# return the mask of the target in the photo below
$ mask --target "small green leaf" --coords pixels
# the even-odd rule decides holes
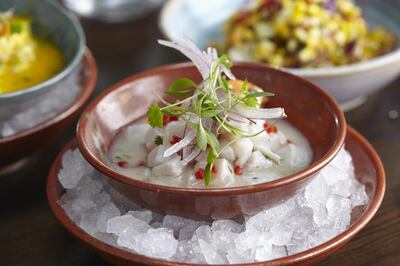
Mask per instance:
[[[11,23],[10,24],[11,34],[20,33],[22,32],[22,25],[19,23],[13,22]]]
[[[203,151],[205,151],[207,147],[207,134],[204,128],[201,123],[200,123],[197,128],[197,134],[196,138],[198,147]]]
[[[219,62],[223,65],[229,69],[233,66],[233,65],[229,58],[226,54],[224,54],[219,58]]]
[[[270,97],[275,95],[275,94],[270,92],[266,92],[262,91],[263,92],[254,92],[250,93],[244,97],[247,98],[249,98],[253,97],[251,98],[266,97]]]
[[[167,106],[163,108],[162,112],[169,116],[179,116],[187,112],[187,110],[178,106]]]
[[[154,143],[157,145],[162,145],[163,144],[163,140],[161,136],[159,136],[159,135],[155,137]]]
[[[207,142],[210,144],[211,148],[215,150],[215,151],[219,150],[219,142],[217,138],[214,134],[207,130],[206,132],[207,134]]]
[[[167,94],[173,97],[177,98],[186,96],[193,92],[197,87],[197,85],[191,80],[187,78],[181,78],[176,80],[170,85],[170,86],[166,93]]]
[[[219,78],[219,85],[223,88],[225,92],[228,92],[230,89],[227,81],[224,77],[220,75],[218,78]]]
[[[212,163],[208,163],[205,168],[205,175],[204,182],[206,186],[208,186],[211,178],[211,173],[213,164]]]
[[[274,96],[274,94],[269,92],[252,92],[254,93],[249,93],[245,95],[242,99],[242,103],[243,102],[247,105],[253,107],[257,107],[258,102],[257,99],[257,98],[262,97],[267,97]]]
[[[205,111],[203,110],[201,114],[202,117],[205,118],[211,118],[216,116],[222,112],[224,110],[205,110]]]
[[[147,115],[149,125],[154,128],[157,127],[162,128],[163,126],[163,116],[160,107],[155,103],[148,108]]]
[[[216,160],[218,156],[218,154],[216,150],[212,148],[211,150],[210,148],[210,150],[207,157],[207,162],[210,163],[214,163]]]

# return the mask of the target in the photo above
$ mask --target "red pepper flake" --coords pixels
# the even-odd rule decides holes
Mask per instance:
[[[242,175],[243,174],[243,170],[239,165],[235,165],[234,168],[234,173],[237,175]]]
[[[121,161],[117,162],[117,165],[121,168],[128,168],[129,165],[128,162],[124,161]]]
[[[263,126],[267,133],[271,134],[272,133],[276,133],[277,131],[277,130],[276,126],[271,125],[267,122],[265,122]]]
[[[212,167],[212,171],[211,169],[212,173],[217,173],[217,168],[214,164]]]
[[[138,165],[138,166],[142,166],[140,167],[145,166],[145,162],[144,161],[140,161]]]
[[[195,173],[195,178],[199,180],[203,180],[204,179],[205,171],[203,168],[199,168]]]
[[[180,118],[172,116],[168,116],[164,114],[163,115],[163,126],[164,126],[173,121],[176,121]]]
[[[182,140],[182,138],[178,136],[174,135],[170,141],[170,144],[173,145],[177,143]]]

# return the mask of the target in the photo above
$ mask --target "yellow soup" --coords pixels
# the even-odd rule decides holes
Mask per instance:
[[[31,87],[49,79],[58,73],[62,68],[64,64],[63,60],[63,56],[60,50],[56,45],[49,41],[36,38],[32,35],[30,19],[21,17],[11,17],[11,18],[0,20],[0,93],[7,93]]]

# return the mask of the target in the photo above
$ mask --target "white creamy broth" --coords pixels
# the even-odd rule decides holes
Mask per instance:
[[[272,181],[291,174],[304,168],[310,164],[312,159],[311,147],[305,137],[294,127],[286,121],[279,121],[274,124],[277,132],[265,132],[255,137],[236,140],[225,148],[214,165],[214,169],[210,183],[207,187],[230,187],[252,185]],[[205,187],[203,178],[201,174],[206,164],[206,152],[203,152],[187,165],[183,165],[182,156],[175,154],[169,157],[164,157],[164,151],[169,148],[172,144],[184,135],[184,123],[180,121],[173,121],[161,129],[154,129],[143,123],[133,124],[123,129],[116,137],[110,149],[109,158],[111,166],[120,173],[132,178],[162,185],[180,187]],[[232,137],[225,138],[223,133],[218,138],[222,147],[232,141]],[[249,126],[259,130],[261,121]],[[161,146],[154,143],[157,137],[159,145],[162,139]]]

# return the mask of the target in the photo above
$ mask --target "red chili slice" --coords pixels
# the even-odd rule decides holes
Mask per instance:
[[[182,138],[178,136],[175,135],[171,137],[173,138],[170,140],[170,144],[173,145],[177,143],[182,140]]]
[[[195,178],[199,180],[203,180],[204,179],[205,171],[203,168],[199,168],[195,173]]]
[[[267,133],[276,133],[277,131],[277,130],[276,126],[271,125],[267,122],[265,122],[263,126]]]
[[[121,161],[117,162],[117,165],[122,168],[128,168],[129,164],[128,162],[124,161]]]
[[[173,121],[177,121],[179,118],[180,117],[168,116],[164,114],[163,115],[163,126],[164,126]]]
[[[239,165],[235,165],[234,168],[234,173],[237,175],[242,175],[243,174],[243,170]]]
[[[213,165],[211,170],[213,174],[214,173],[217,173],[217,167],[214,165]]]

